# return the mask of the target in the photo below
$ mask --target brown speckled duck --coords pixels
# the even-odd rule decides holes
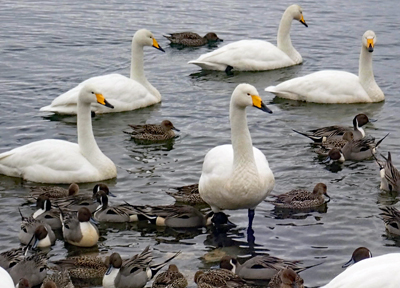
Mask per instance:
[[[304,288],[303,282],[304,283],[303,279],[295,272],[290,268],[286,268],[278,272],[271,280],[268,285],[269,288]]]
[[[187,287],[188,283],[186,279],[183,275],[184,274],[180,273],[178,267],[174,264],[170,264],[167,271],[160,273],[155,279],[152,285],[152,288],[165,288],[169,287],[176,288],[183,288]]]
[[[167,120],[163,120],[160,124],[154,124],[134,125],[128,124],[134,131],[124,131],[124,133],[130,134],[132,139],[141,140],[149,140],[151,141],[166,140],[174,138],[175,136],[174,130],[179,132],[180,130],[174,127],[171,121]]]
[[[168,35],[162,35],[166,38],[171,41],[171,44],[176,44],[184,46],[189,46],[194,47],[201,46],[206,44],[215,42],[220,41],[224,41],[215,34],[217,33],[211,32],[207,33],[204,37],[202,37],[196,33],[190,32],[181,32],[179,33],[172,33]]]

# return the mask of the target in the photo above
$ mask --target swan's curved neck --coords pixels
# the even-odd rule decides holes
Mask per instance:
[[[367,49],[362,45],[360,56],[359,65],[359,79],[361,84],[368,94],[373,102],[382,101],[384,96],[383,97],[383,93],[375,81],[372,64],[372,53],[367,51]]]
[[[157,89],[149,83],[144,73],[144,59],[143,46],[140,45],[133,40],[132,43],[131,67],[131,71],[130,76],[131,79],[136,81],[143,85],[151,94],[157,97],[161,100],[161,95]]]
[[[257,170],[255,163],[252,141],[250,133],[248,128],[245,108],[239,107],[235,104],[231,102],[230,111],[231,137],[234,156],[233,164],[234,170],[240,170],[245,167],[247,172],[253,168]]]
[[[293,18],[293,17],[289,11],[285,11],[281,19],[278,31],[277,40],[277,47],[285,53],[294,61],[297,63],[300,60],[301,63],[301,56],[298,51],[294,48],[291,42],[290,33],[291,26]]]

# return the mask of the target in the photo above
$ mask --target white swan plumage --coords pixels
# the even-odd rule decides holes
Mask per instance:
[[[0,283],[2,283],[2,287],[5,288],[15,288],[15,286],[13,280],[10,275],[6,270],[1,267],[0,268]]]
[[[299,77],[283,82],[276,86],[268,86],[265,90],[283,98],[294,100],[298,100],[310,102],[331,104],[342,103],[362,103],[379,102],[384,100],[384,94],[375,81],[372,66],[372,54],[376,41],[376,36],[373,31],[369,30],[362,35],[362,45],[359,63],[359,76],[348,72],[333,70],[324,70]]]
[[[80,91],[84,85],[90,84],[97,88],[114,107],[114,109],[109,109],[95,103],[92,104],[92,110],[96,113],[107,113],[129,111],[149,106],[161,102],[161,95],[157,89],[150,84],[144,74],[143,53],[144,46],[151,46],[165,52],[159,45],[151,32],[145,29],[142,29],[137,31],[133,37],[132,42],[131,71],[130,78],[119,74],[111,74],[89,78],[70,90],[54,99],[50,105],[41,108],[40,110],[62,114],[76,114],[78,97]]]
[[[198,59],[190,61],[187,63],[197,65],[206,70],[212,70],[225,71],[233,69],[239,71],[258,71],[271,70],[296,65],[302,63],[302,58],[299,52],[292,45],[290,37],[290,32],[291,24],[293,19],[298,20],[308,28],[303,16],[301,7],[297,5],[291,5],[285,11],[280,22],[277,39],[277,47],[269,42],[260,40],[243,40],[231,43],[211,52],[201,55]]]
[[[398,272],[398,268],[400,264],[400,253],[391,253],[362,260],[351,266],[337,276],[326,285],[320,288],[352,288],[356,287],[371,288],[379,288],[383,287],[388,288],[395,288],[400,287],[400,275]]]
[[[87,83],[80,91],[78,102],[77,129],[78,139],[78,143],[74,143],[66,141],[53,139],[49,139],[33,142],[28,144],[0,154],[0,173],[9,176],[22,178],[29,181],[45,183],[68,183],[91,182],[114,178],[117,176],[117,172],[116,167],[112,161],[100,151],[95,140],[92,129],[91,116],[90,108],[92,103],[96,102],[108,107],[112,108],[97,88]]]
[[[255,87],[248,84],[239,84],[233,92],[230,104],[230,111],[231,135],[232,145],[223,145],[217,146],[210,150],[206,155],[203,164],[202,173],[199,182],[199,192],[203,200],[211,206],[212,210],[216,213],[226,209],[230,210],[243,209],[249,209],[249,227],[251,227],[250,211],[253,211],[253,218],[256,206],[266,198],[272,190],[274,186],[275,180],[265,155],[258,149],[253,147],[250,133],[248,128],[245,110],[247,106],[254,106],[266,112],[273,113],[263,103]]]

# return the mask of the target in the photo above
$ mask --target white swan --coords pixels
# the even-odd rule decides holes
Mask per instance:
[[[113,110],[105,108],[97,104],[92,104],[92,110],[96,113],[108,113],[134,110],[155,104],[161,102],[161,95],[158,90],[149,83],[144,74],[143,61],[143,50],[144,46],[152,46],[164,52],[164,51],[159,45],[151,32],[145,29],[142,29],[137,31],[133,37],[132,42],[131,71],[130,78],[119,74],[111,74],[89,78],[72,89],[54,99],[51,104],[40,109],[42,111],[55,112],[61,114],[77,114],[77,105],[79,92],[84,85],[88,84],[92,85],[101,91],[105,98],[114,106]]]
[[[358,103],[379,102],[384,100],[384,94],[375,81],[372,66],[372,54],[376,41],[376,36],[373,31],[369,30],[364,33],[362,40],[362,45],[359,64],[359,76],[344,71],[326,70],[321,71],[286,81],[276,86],[268,86],[265,90],[283,98],[295,100],[300,100],[310,102],[331,104],[336,103]]]
[[[282,17],[279,27],[277,39],[277,47],[269,42],[258,40],[243,40],[231,43],[209,53],[203,54],[198,59],[187,62],[190,64],[195,64],[206,70],[216,70],[229,72],[230,70],[247,71],[259,71],[276,69],[296,65],[302,63],[302,58],[300,54],[292,45],[290,37],[290,32],[291,24],[293,19],[298,20],[308,28],[303,16],[301,7],[297,5],[292,5],[287,8]]]
[[[248,84],[241,84],[237,86],[232,95],[230,105],[230,112],[231,134],[232,145],[221,145],[213,148],[206,155],[203,164],[202,173],[199,182],[199,192],[204,201],[209,204],[215,213],[219,212],[224,209],[234,210],[237,209],[249,209],[249,228],[251,228],[254,215],[254,210],[259,203],[265,199],[272,190],[274,186],[275,180],[266,158],[260,150],[252,146],[252,139],[248,128],[245,108],[248,106],[254,106],[268,113],[273,113],[263,103],[257,92],[256,88]]]
[[[369,258],[356,263],[348,268],[332,280],[326,285],[320,288],[352,288],[356,287],[371,288],[379,288],[383,287],[388,288],[396,288],[400,287],[400,275],[398,272],[398,268],[400,264],[400,253],[391,253],[380,256]]]
[[[48,139],[34,142],[0,154],[0,174],[16,177],[20,177],[30,181],[46,183],[66,183],[91,182],[114,178],[117,176],[116,166],[108,157],[103,154],[97,145],[93,133],[92,128],[90,107],[92,103],[96,102],[108,107],[113,108],[98,91],[93,85],[86,84],[80,91],[78,101],[77,129],[78,139],[78,143],[74,143],[66,141],[53,139]]]

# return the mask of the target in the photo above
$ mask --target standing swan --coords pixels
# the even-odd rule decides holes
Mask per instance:
[[[310,102],[331,104],[340,103],[346,104],[351,103],[362,103],[379,102],[384,100],[384,94],[375,81],[372,66],[372,54],[376,41],[376,35],[372,30],[367,30],[362,37],[362,45],[359,63],[359,75],[357,76],[351,73],[343,71],[325,70],[317,72],[304,76],[296,78],[283,82],[276,86],[268,86],[265,90],[283,98],[294,100],[298,100]]]
[[[107,107],[113,108],[98,91],[94,86],[87,84],[80,91],[78,101],[77,130],[78,138],[78,143],[74,143],[66,141],[53,139],[48,139],[34,142],[0,154],[0,174],[15,177],[20,177],[26,180],[44,183],[68,183],[91,182],[114,178],[117,176],[116,166],[108,157],[103,154],[97,145],[93,133],[92,128],[90,107],[92,103],[99,103]]]
[[[264,155],[260,150],[252,146],[252,139],[248,128],[245,110],[247,106],[253,106],[260,109],[265,112],[272,113],[264,104],[258,94],[256,88],[248,84],[241,84],[237,86],[232,95],[230,105],[230,112],[231,134],[232,145],[227,144],[215,147],[206,154],[203,164],[202,173],[199,182],[199,192],[204,201],[210,205],[214,213],[219,212],[224,209],[234,210],[239,209],[248,209],[249,221],[249,230],[252,230],[252,223],[256,206],[266,198],[274,187],[275,181],[274,176]]]
[[[151,46],[165,52],[159,45],[151,32],[145,29],[141,29],[136,32],[132,40],[131,73],[129,78],[119,74],[111,74],[89,78],[72,89],[54,99],[51,104],[40,109],[42,111],[55,112],[61,114],[77,114],[77,105],[79,92],[85,84],[91,84],[102,92],[106,99],[114,106],[113,110],[108,109],[93,103],[91,109],[96,113],[109,113],[114,112],[129,111],[149,106],[161,102],[161,95],[158,90],[149,83],[144,74],[143,61],[143,50],[144,46]]]
[[[209,53],[203,54],[198,59],[187,62],[190,64],[195,64],[206,70],[214,70],[230,72],[231,70],[246,71],[259,71],[276,69],[296,65],[302,63],[302,58],[300,54],[292,45],[290,37],[290,31],[292,20],[294,19],[299,21],[308,28],[303,16],[301,7],[297,5],[292,5],[287,8],[282,17],[279,27],[277,39],[277,46],[273,45],[272,43],[260,40],[243,40],[231,43]]]

